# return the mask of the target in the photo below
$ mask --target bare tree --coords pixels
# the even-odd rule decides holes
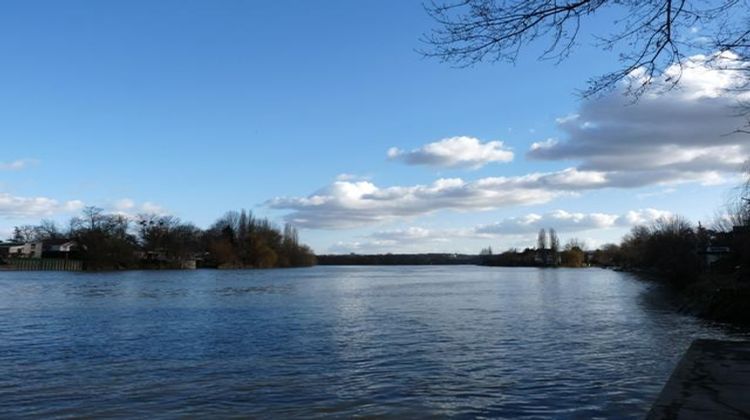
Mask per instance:
[[[47,219],[43,219],[37,227],[36,225],[36,230],[38,239],[46,240],[51,239],[56,239],[61,237],[62,235],[56,223],[52,220]]]
[[[732,231],[735,226],[750,226],[750,167],[745,169],[745,181],[734,190],[733,190],[722,211],[718,211],[715,215],[712,224],[712,229],[722,232],[727,232]]]
[[[23,225],[14,227],[12,241],[15,242],[27,243],[35,240],[37,236],[37,231],[35,226],[31,225]]]
[[[587,248],[586,242],[577,238],[571,238],[566,244],[564,247],[565,250],[568,251],[575,249],[584,250]],[[615,245],[609,244],[613,246]]]
[[[75,224],[80,227],[84,227],[90,230],[93,230],[99,227],[99,225],[105,217],[104,210],[101,208],[93,206],[86,206],[82,211],[82,217],[73,219],[70,224]]]
[[[653,78],[672,65],[682,68],[689,53],[700,51],[709,55],[717,51],[733,51],[744,61],[750,54],[750,11],[745,0],[720,0],[713,2],[693,0],[436,0],[425,8],[439,26],[423,38],[428,47],[422,54],[463,66],[471,65],[483,61],[498,61],[515,62],[521,49],[537,41],[547,41],[540,58],[560,61],[567,58],[578,42],[579,35],[586,19],[601,14],[607,9],[614,9],[620,17],[614,21],[612,34],[594,34],[601,47],[607,50],[621,49],[625,52],[619,54],[620,68],[591,80],[584,95],[591,95],[610,88],[625,79],[631,82],[630,93],[640,94],[649,86]],[[635,79],[627,78],[636,71],[642,72],[642,77]],[[675,84],[680,80],[678,75],[668,81]],[[699,26],[702,31],[699,36],[693,33]]]
[[[551,227],[549,230],[549,235],[550,247],[551,251],[557,253],[560,249],[560,242],[555,230]]]
[[[547,239],[546,232],[544,228],[541,228],[538,234],[537,243],[537,249],[542,250],[547,248]]]

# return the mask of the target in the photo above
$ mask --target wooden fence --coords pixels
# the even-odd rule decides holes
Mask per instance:
[[[0,269],[19,271],[82,271],[82,262],[79,260],[61,259],[40,258],[9,258],[6,265],[1,265]]]

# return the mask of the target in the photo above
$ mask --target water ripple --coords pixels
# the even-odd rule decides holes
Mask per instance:
[[[380,417],[539,418],[642,417],[682,353],[694,338],[746,337],[746,331],[726,328],[681,315],[664,306],[648,284],[621,273],[601,270],[550,270],[467,267],[321,267],[298,270],[91,273],[0,273],[0,412],[5,417]]]

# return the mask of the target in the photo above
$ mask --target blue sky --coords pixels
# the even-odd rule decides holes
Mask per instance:
[[[246,208],[280,223],[291,220],[317,252],[404,252],[419,251],[476,252],[488,244],[496,248],[531,245],[538,226],[559,228],[563,240],[576,235],[594,245],[619,239],[633,223],[671,212],[707,222],[737,182],[735,157],[747,151],[748,137],[724,138],[721,149],[710,149],[716,136],[727,132],[736,121],[722,120],[711,112],[732,99],[710,92],[711,85],[732,82],[697,71],[684,91],[631,106],[616,96],[586,103],[574,94],[590,78],[617,67],[613,52],[600,52],[585,33],[580,47],[562,64],[535,60],[539,46],[526,50],[516,65],[490,64],[458,69],[418,55],[419,37],[434,26],[418,1],[351,2],[141,1],[4,1],[0,15],[0,145],[0,234],[6,235],[13,226],[46,218],[64,221],[86,204],[130,214],[147,211],[168,212],[205,228],[226,210]],[[714,128],[694,139],[638,129],[633,136],[605,130],[608,123],[625,117],[627,127],[679,127],[682,121],[648,121],[655,108],[667,119],[695,115],[715,115],[703,125]],[[439,153],[452,137],[459,150],[478,149],[467,161],[454,162]],[[679,157],[645,164],[643,157],[666,153]],[[611,18],[602,15],[589,28],[594,32],[607,27]],[[513,152],[512,161],[487,158],[486,152]],[[531,180],[520,177],[542,173],[549,176]],[[627,146],[611,152],[601,145]],[[388,157],[389,148],[398,148],[400,155]],[[623,168],[610,160],[622,155]]]

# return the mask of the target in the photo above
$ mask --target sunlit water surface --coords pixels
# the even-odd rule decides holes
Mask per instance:
[[[691,341],[696,338],[745,339],[745,333],[676,313],[653,285],[622,273],[596,269],[581,270],[444,266],[440,267],[319,267],[307,269],[248,271],[164,271],[87,274],[40,272],[0,272],[0,412],[4,416],[170,417],[181,416],[312,417],[356,415],[406,417],[642,417]]]

